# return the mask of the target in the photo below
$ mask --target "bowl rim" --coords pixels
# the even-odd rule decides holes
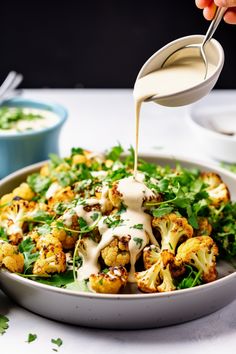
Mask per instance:
[[[202,88],[203,85],[206,86],[211,82],[213,77],[217,77],[219,76],[224,64],[224,51],[219,41],[218,41],[214,38],[212,38],[209,42],[213,43],[214,47],[217,51],[219,55],[219,61],[213,74],[205,80],[202,82],[187,89],[183,90],[181,90],[181,94],[187,94],[192,91],[196,91],[201,88]],[[158,54],[179,42],[192,38],[195,39],[203,39],[204,35],[200,34],[196,34],[194,35],[190,35],[178,38],[168,43],[162,47],[154,53],[149,58],[143,65],[139,71],[139,72],[135,81],[135,82],[141,77],[142,79],[142,73],[144,69],[148,64],[152,62],[153,58]],[[174,93],[166,95],[158,96],[157,100],[163,100],[167,97],[170,98],[174,98],[174,97],[179,95],[180,93],[180,92],[174,92]]]
[[[59,288],[49,285],[37,282],[23,277],[17,274],[9,272],[5,269],[0,269],[0,275],[1,277],[1,272],[6,276],[12,280],[15,280],[27,286],[38,288],[44,290],[51,291],[62,295],[75,296],[91,299],[96,298],[96,299],[119,300],[138,300],[146,298],[171,298],[177,296],[186,295],[193,292],[195,293],[205,291],[213,287],[223,286],[225,282],[236,280],[236,270],[232,273],[217,279],[215,281],[197,286],[192,288],[183,289],[160,293],[120,294],[104,294],[71,290],[69,289]],[[147,158],[154,158],[162,160],[170,160],[170,163],[186,163],[195,165],[199,165],[204,169],[217,169],[217,173],[222,173],[236,181],[236,175],[233,173],[219,166],[215,163],[200,160],[178,155],[173,155],[165,153],[156,153],[140,153],[140,157],[144,159]],[[20,169],[4,178],[0,182],[0,191],[1,189],[1,185],[11,181],[11,180],[26,174],[31,173],[43,166],[48,160],[46,160]]]
[[[191,105],[186,112],[186,117],[188,122],[191,126],[192,128],[197,129],[202,132],[223,141],[233,142],[236,141],[236,135],[232,136],[226,135],[213,130],[209,129],[203,125],[199,124],[198,119],[199,114],[198,109],[200,109],[200,102],[195,104]],[[224,104],[220,106],[221,108],[228,107],[228,108],[232,107],[236,110],[236,104],[232,104],[224,105]],[[207,108],[207,110],[211,110],[210,109],[215,107],[215,105],[208,103]],[[204,106],[201,106],[203,108],[204,110]]]
[[[43,100],[31,99],[18,97],[9,100],[5,100],[0,103],[0,108],[7,106],[8,107],[12,107],[33,108],[40,109],[54,113],[59,119],[56,123],[51,126],[42,128],[38,130],[27,130],[19,133],[13,132],[8,134],[4,134],[0,132],[0,139],[2,140],[19,139],[24,138],[27,136],[34,136],[38,135],[45,134],[45,132],[49,132],[61,127],[64,124],[68,117],[68,110],[62,105],[52,101],[41,99]]]

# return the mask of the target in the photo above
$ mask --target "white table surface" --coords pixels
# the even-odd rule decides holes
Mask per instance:
[[[22,354],[53,353],[51,339],[60,337],[63,341],[63,345],[58,349],[58,353],[72,354],[77,353],[83,354],[98,353],[120,354],[133,353],[159,353],[192,354],[206,353],[210,354],[223,353],[236,353],[236,301],[215,313],[203,318],[187,323],[158,329],[129,331],[102,330],[78,327],[52,321],[41,317],[21,308],[15,304],[0,291],[0,312],[8,316],[10,320],[8,330],[0,339],[0,354]],[[80,146],[92,150],[101,151],[119,142],[126,148],[134,144],[134,110],[131,90],[46,90],[25,90],[24,96],[30,98],[51,100],[66,106],[69,112],[69,117],[63,129],[60,139],[60,150],[62,155],[68,155],[72,146]],[[173,108],[167,108],[152,104],[146,104],[143,109],[141,119],[140,152],[161,152],[192,157],[212,161],[205,154],[187,126],[185,119],[189,107]],[[236,91],[216,91],[206,98],[206,102],[224,102],[236,100]],[[29,333],[36,333],[38,337],[36,341],[29,344],[25,342]]]

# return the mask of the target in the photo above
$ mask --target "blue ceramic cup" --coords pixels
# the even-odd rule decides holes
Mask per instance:
[[[17,132],[9,134],[4,134],[0,132],[0,178],[1,178],[21,168],[34,163],[48,159],[48,153],[53,153],[58,154],[59,150],[59,137],[60,131],[67,118],[67,110],[63,107],[57,104],[43,102],[21,98],[11,99],[13,100],[4,101],[0,106],[23,108],[31,108],[49,111],[57,115],[59,119],[56,121],[54,125],[38,130],[28,130],[21,132]]]

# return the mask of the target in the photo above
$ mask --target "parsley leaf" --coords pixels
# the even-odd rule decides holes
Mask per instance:
[[[113,161],[117,161],[120,157],[120,156],[124,151],[121,145],[119,143],[119,145],[112,147],[110,151],[106,154],[106,158],[111,160]]]
[[[51,183],[51,179],[50,178],[46,176],[42,176],[38,173],[35,173],[27,177],[27,182],[33,191],[41,195],[44,195],[48,189]]]
[[[8,323],[9,321],[9,319],[5,316],[0,314],[0,334],[3,335],[9,327]]]
[[[58,346],[59,348],[63,343],[63,342],[61,338],[56,338],[58,339],[51,339],[51,343],[52,343]]]
[[[187,271],[187,275],[183,278],[182,279],[178,285],[177,289],[182,289],[189,288],[202,284],[201,275],[201,271],[199,271],[197,272],[192,266],[188,265],[186,265]]]
[[[27,343],[30,343],[36,340],[37,339],[37,335],[35,334],[28,333],[30,334],[28,334]]]
[[[141,238],[135,237],[134,236],[133,240],[139,248],[140,249],[141,249],[143,242],[143,240]]]
[[[71,154],[72,156],[77,155],[84,155],[84,150],[82,148],[78,147],[77,148],[73,147],[71,150]]]
[[[143,224],[137,224],[130,227],[131,228],[142,230],[143,228]]]
[[[170,214],[173,210],[174,208],[170,206],[164,205],[162,205],[158,208],[153,210],[152,213],[154,217],[161,217],[167,214]]]
[[[24,258],[24,273],[29,272],[33,263],[36,261],[39,255],[39,252],[33,252],[35,248],[35,244],[34,243],[30,237],[28,237],[21,242],[18,247],[19,251],[23,254]]]
[[[0,227],[0,240],[4,240],[2,241],[8,242],[8,238],[6,233],[3,227]]]
[[[74,281],[73,272],[72,270],[67,270],[66,272],[62,273],[55,274],[46,279],[42,278],[34,278],[33,280],[43,284],[50,285],[52,286],[61,288],[66,287],[66,285],[71,283]]]

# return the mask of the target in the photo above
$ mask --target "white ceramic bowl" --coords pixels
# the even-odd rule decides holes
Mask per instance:
[[[180,92],[172,93],[174,94],[160,96],[155,102],[161,105],[172,107],[181,106],[193,103],[205,96],[210,92],[215,85],[223,67],[224,63],[224,52],[222,47],[219,42],[214,39],[212,39],[205,45],[204,49],[209,62],[215,65],[216,68],[212,75],[200,83],[190,88]],[[148,74],[152,72],[161,68],[166,59],[170,57],[173,53],[182,48],[188,45],[193,44],[197,44],[202,43],[204,36],[202,35],[192,35],[177,39],[169,43],[163,47],[151,56],[145,63],[138,74],[137,79],[139,79]]]
[[[196,137],[202,149],[211,157],[217,160],[232,163],[236,163],[236,104],[229,104],[225,105],[217,101],[213,103],[204,103],[200,102],[190,107],[187,116],[187,120],[189,125]]]
[[[77,292],[37,283],[6,271],[0,271],[0,286],[2,290],[20,305],[36,313],[46,317],[64,322],[91,327],[125,329],[146,328],[159,327],[189,321],[213,312],[233,301],[236,296],[236,271],[230,262],[221,262],[218,266],[219,279],[213,282],[192,288],[163,293],[147,294],[140,293],[135,287],[126,290],[126,294],[102,294]],[[236,200],[236,175],[217,167],[199,162],[194,162],[188,159],[169,157],[165,155],[153,156],[141,156],[148,161],[166,165],[174,166],[177,161],[187,168],[194,167],[206,171],[213,171],[218,172],[229,187],[232,198]],[[9,176],[0,182],[0,196],[10,191],[26,178],[30,174],[39,170],[41,163],[21,170]]]

